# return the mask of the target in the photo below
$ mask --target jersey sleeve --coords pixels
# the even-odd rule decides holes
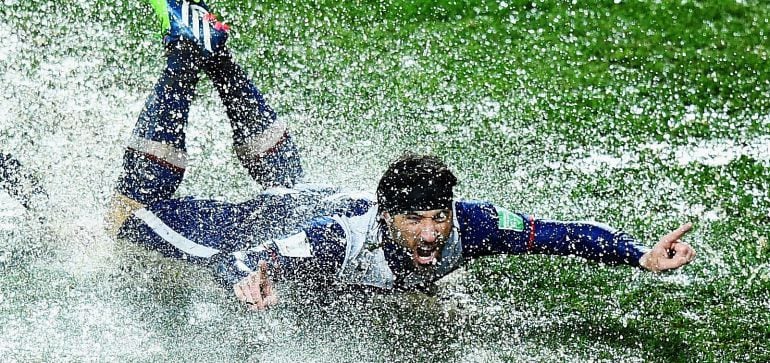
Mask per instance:
[[[312,220],[308,227],[287,237],[266,242],[251,249],[219,255],[213,262],[213,267],[216,278],[225,286],[231,286],[256,270],[260,261],[266,261],[269,272],[275,280],[288,279],[318,282],[327,279],[333,278],[339,270],[344,260],[346,247],[344,231],[340,225],[330,217],[320,217]]]
[[[368,212],[374,203],[368,195],[344,192],[328,195],[318,204],[306,211],[302,205],[294,207],[293,212],[305,216],[301,213],[313,213],[299,219],[305,220],[290,232],[282,232],[275,238],[268,238],[255,244],[250,248],[236,252],[219,254],[212,264],[216,278],[225,286],[231,286],[256,270],[260,261],[265,261],[274,280],[289,279],[311,283],[329,282],[335,279],[345,259],[347,246],[347,238],[345,230],[338,220],[360,216]],[[253,235],[265,235],[253,230],[240,237],[254,240]],[[272,218],[272,223],[286,223],[286,218]]]
[[[624,264],[639,267],[639,260],[647,249],[635,244],[633,237],[603,224],[592,222],[567,222],[537,219],[530,215],[511,212],[507,209],[484,202],[460,202],[457,209],[460,230],[465,258],[472,258],[486,255],[535,253],[559,255],[575,255],[594,261],[613,265]]]

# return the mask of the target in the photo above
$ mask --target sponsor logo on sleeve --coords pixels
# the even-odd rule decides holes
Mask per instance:
[[[504,230],[511,230],[520,232],[524,231],[525,227],[525,222],[523,218],[518,214],[512,212],[504,208],[495,206],[498,216],[498,228]]]

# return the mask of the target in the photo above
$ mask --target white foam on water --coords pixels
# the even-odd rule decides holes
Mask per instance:
[[[204,325],[213,321],[220,319],[222,315],[222,310],[220,306],[216,304],[196,301],[190,307],[188,322],[191,325]]]
[[[674,146],[667,142],[653,142],[643,143],[634,148],[618,153],[607,153],[605,149],[598,147],[585,148],[566,161],[557,161],[549,160],[544,163],[547,167],[557,170],[561,169],[566,170],[580,171],[587,174],[592,174],[602,170],[612,170],[633,169],[639,167],[639,152],[644,151],[652,151],[661,161],[674,160],[681,166],[685,166],[691,163],[697,163],[713,167],[722,166],[743,156],[750,157],[765,165],[770,165],[770,136],[762,135],[738,142],[726,139],[719,139],[701,140],[692,144]]]
[[[542,164],[549,169],[578,172],[588,175],[598,175],[612,171],[633,170],[642,167],[639,157],[642,152],[650,152],[663,163],[673,162],[682,167],[695,163],[713,167],[723,166],[744,156],[751,158],[763,165],[770,166],[770,136],[760,135],[739,142],[727,139],[700,140],[690,144],[674,146],[667,142],[648,142],[626,148],[612,154],[599,146],[585,147],[573,151],[571,157],[564,160],[547,160]],[[710,222],[720,220],[725,216],[721,209],[708,209],[702,205],[674,198],[669,204],[680,215],[697,216],[701,221]],[[676,193],[682,190],[682,184],[663,175],[656,186],[659,192]],[[765,191],[756,189],[745,190],[747,194],[760,198],[764,197]],[[756,120],[762,116],[750,116]]]
[[[1,327],[0,356],[25,361],[56,357],[56,360],[78,361],[122,358],[132,360],[145,360],[162,351],[158,341],[154,339],[154,334],[132,320],[127,311],[121,311],[120,306],[108,301],[102,302],[94,298],[83,301],[44,300],[30,304],[22,319],[12,320]]]
[[[401,59],[401,64],[402,68],[415,68],[419,71],[419,65],[420,65],[419,61],[416,57],[407,55],[408,56],[403,56]]]
[[[20,216],[24,214],[24,209],[22,205],[16,200],[3,190],[0,190],[0,217],[16,217]]]
[[[12,60],[14,53],[18,52],[21,47],[21,42],[19,38],[15,33],[12,32],[5,35],[3,40],[4,46],[0,48],[0,62],[6,62]]]
[[[695,216],[699,217],[701,221],[706,221],[710,222],[719,220],[723,218],[724,211],[720,208],[712,209],[708,209],[704,206],[700,204],[680,201],[670,203],[671,207],[680,215]]]
[[[572,160],[562,165],[562,163],[550,163],[549,166],[558,168],[560,166],[565,169],[570,170],[580,171],[587,174],[593,174],[602,169],[622,169],[635,167],[638,161],[638,157],[636,154],[626,153],[616,156],[605,153],[598,150],[589,150],[589,156],[582,158]]]
[[[93,294],[80,288],[89,285],[94,272],[107,270],[114,265],[103,261],[112,254],[112,243],[106,243],[101,228],[103,207],[119,166],[120,148],[115,139],[126,137],[137,114],[138,97],[133,91],[121,90],[117,87],[99,88],[97,80],[111,67],[98,56],[61,52],[52,49],[34,69],[28,66],[23,56],[47,50],[35,47],[27,37],[23,40],[11,33],[0,50],[0,80],[8,90],[0,99],[0,128],[12,137],[3,140],[3,152],[10,152],[41,178],[50,198],[50,203],[42,213],[44,223],[34,226],[25,220],[31,216],[4,192],[0,192],[0,231],[15,229],[14,240],[4,241],[14,251],[24,244],[30,244],[3,264],[28,259],[35,261],[18,268],[30,269],[30,278],[36,278],[26,288],[3,292],[0,299],[4,311],[14,313],[1,319],[0,356],[21,361],[61,360],[72,361],[115,359],[146,360],[161,349],[150,331],[124,308],[125,304],[110,299],[109,293]],[[39,257],[24,257],[25,250],[40,250]],[[66,42],[51,42],[49,48],[67,47]],[[92,32],[93,40],[108,35]],[[44,239],[38,249],[33,247],[40,243],[38,233]]]
[[[499,116],[501,108],[500,102],[488,98],[483,100],[478,104],[476,106],[476,112],[484,117],[489,118],[495,118]]]
[[[742,156],[750,157],[761,162],[765,165],[770,165],[770,136],[760,136],[755,138],[738,142],[731,140],[705,140],[692,145],[681,146],[674,149],[673,156],[680,166],[684,166],[690,163],[698,163],[710,166],[723,166]]]

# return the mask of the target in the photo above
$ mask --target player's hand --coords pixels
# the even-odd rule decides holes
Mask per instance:
[[[639,262],[641,266],[650,271],[657,272],[678,268],[690,262],[694,259],[696,254],[693,248],[689,245],[681,241],[681,237],[691,230],[692,224],[688,222],[682,225],[675,230],[662,237],[660,241],[649,251],[642,256]]]
[[[236,297],[240,300],[246,303],[249,310],[263,310],[277,303],[278,299],[273,287],[273,283],[267,273],[267,265],[265,261],[260,261],[258,265],[257,271],[251,273],[233,286]]]

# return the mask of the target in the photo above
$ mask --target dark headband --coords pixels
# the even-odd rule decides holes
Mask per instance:
[[[451,209],[453,197],[452,187],[433,185],[418,185],[396,188],[387,193],[387,196],[380,198],[380,207],[385,211],[391,214],[402,214],[417,211],[423,211],[441,209]]]
[[[377,196],[380,212],[386,211],[391,214],[401,214],[409,212],[442,209],[451,209],[453,198],[453,188],[458,181],[446,165],[435,157],[427,156],[408,156],[397,161],[389,167],[380,181],[377,190]]]

